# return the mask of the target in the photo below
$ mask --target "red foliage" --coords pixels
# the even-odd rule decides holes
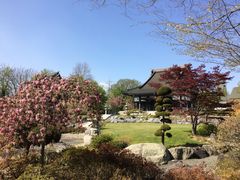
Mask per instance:
[[[162,81],[166,83],[172,89],[173,93],[176,97],[179,97],[178,102],[179,100],[180,107],[189,107],[186,109],[182,109],[186,113],[191,116],[192,120],[193,128],[193,133],[195,134],[196,127],[198,123],[198,116],[202,113],[210,113],[215,107],[219,107],[220,101],[221,96],[223,96],[223,90],[219,87],[225,84],[227,80],[232,79],[229,76],[229,72],[222,73],[219,67],[214,67],[211,72],[206,70],[204,64],[194,69],[191,64],[187,64],[183,66],[179,66],[175,65],[172,67],[164,71],[160,76],[160,82]],[[160,84],[153,84],[154,87],[158,87]]]

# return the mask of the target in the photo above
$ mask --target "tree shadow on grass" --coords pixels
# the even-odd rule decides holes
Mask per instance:
[[[181,146],[188,147],[200,147],[204,144],[198,143],[187,143]]]
[[[192,133],[192,131],[190,130],[183,130],[183,132]]]

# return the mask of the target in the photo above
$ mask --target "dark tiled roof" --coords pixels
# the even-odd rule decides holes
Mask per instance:
[[[138,87],[131,89],[128,90],[123,94],[128,95],[136,95],[134,96],[141,95],[155,95],[156,93],[156,88],[152,87],[151,83],[152,84],[160,84],[158,83],[164,84],[164,82],[160,82],[160,74],[166,69],[153,69],[150,78],[142,85]]]

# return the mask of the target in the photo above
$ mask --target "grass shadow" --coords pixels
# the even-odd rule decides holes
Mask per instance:
[[[181,146],[188,147],[200,147],[204,144],[198,143],[187,143]]]
[[[190,130],[183,130],[183,132],[192,133],[192,131]]]

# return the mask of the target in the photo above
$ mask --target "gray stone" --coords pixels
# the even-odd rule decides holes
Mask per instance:
[[[46,151],[49,152],[57,152],[58,153],[69,147],[70,146],[65,145],[67,144],[61,143],[50,143],[52,144],[48,144],[46,147]]]
[[[84,145],[90,145],[92,140],[92,136],[90,135],[84,135]]]
[[[128,147],[126,149],[133,153],[141,156],[152,162],[157,164],[158,165],[164,164],[173,159],[172,155],[171,154],[163,144],[149,143],[144,143],[140,144],[135,144],[131,145]]]
[[[174,148],[170,148],[169,150],[175,160],[182,160],[183,158],[183,148],[181,147],[176,147]]]
[[[194,158],[199,159],[200,159],[208,157],[209,155],[205,149],[201,147],[196,147],[198,148],[194,148],[194,152],[192,157],[188,158],[191,159],[196,159]]]
[[[210,138],[211,143],[212,142],[216,142],[216,134],[212,133],[211,133],[209,138]]]
[[[215,147],[214,147],[210,145],[203,145],[202,147],[209,155],[209,156],[213,155],[217,155],[218,153]]]
[[[84,136],[83,132],[82,134],[76,134],[68,133],[64,133],[66,134],[62,134],[62,136],[60,142],[64,142],[63,143],[72,147],[79,147],[84,145]]]
[[[194,154],[193,156],[194,152],[194,149],[191,147],[182,147],[183,149],[183,157],[182,158],[183,160],[188,159],[194,158]]]
[[[170,148],[169,150],[172,155],[174,159],[178,160],[195,159],[201,159],[209,156],[209,153],[202,147],[176,147],[174,148]]]

